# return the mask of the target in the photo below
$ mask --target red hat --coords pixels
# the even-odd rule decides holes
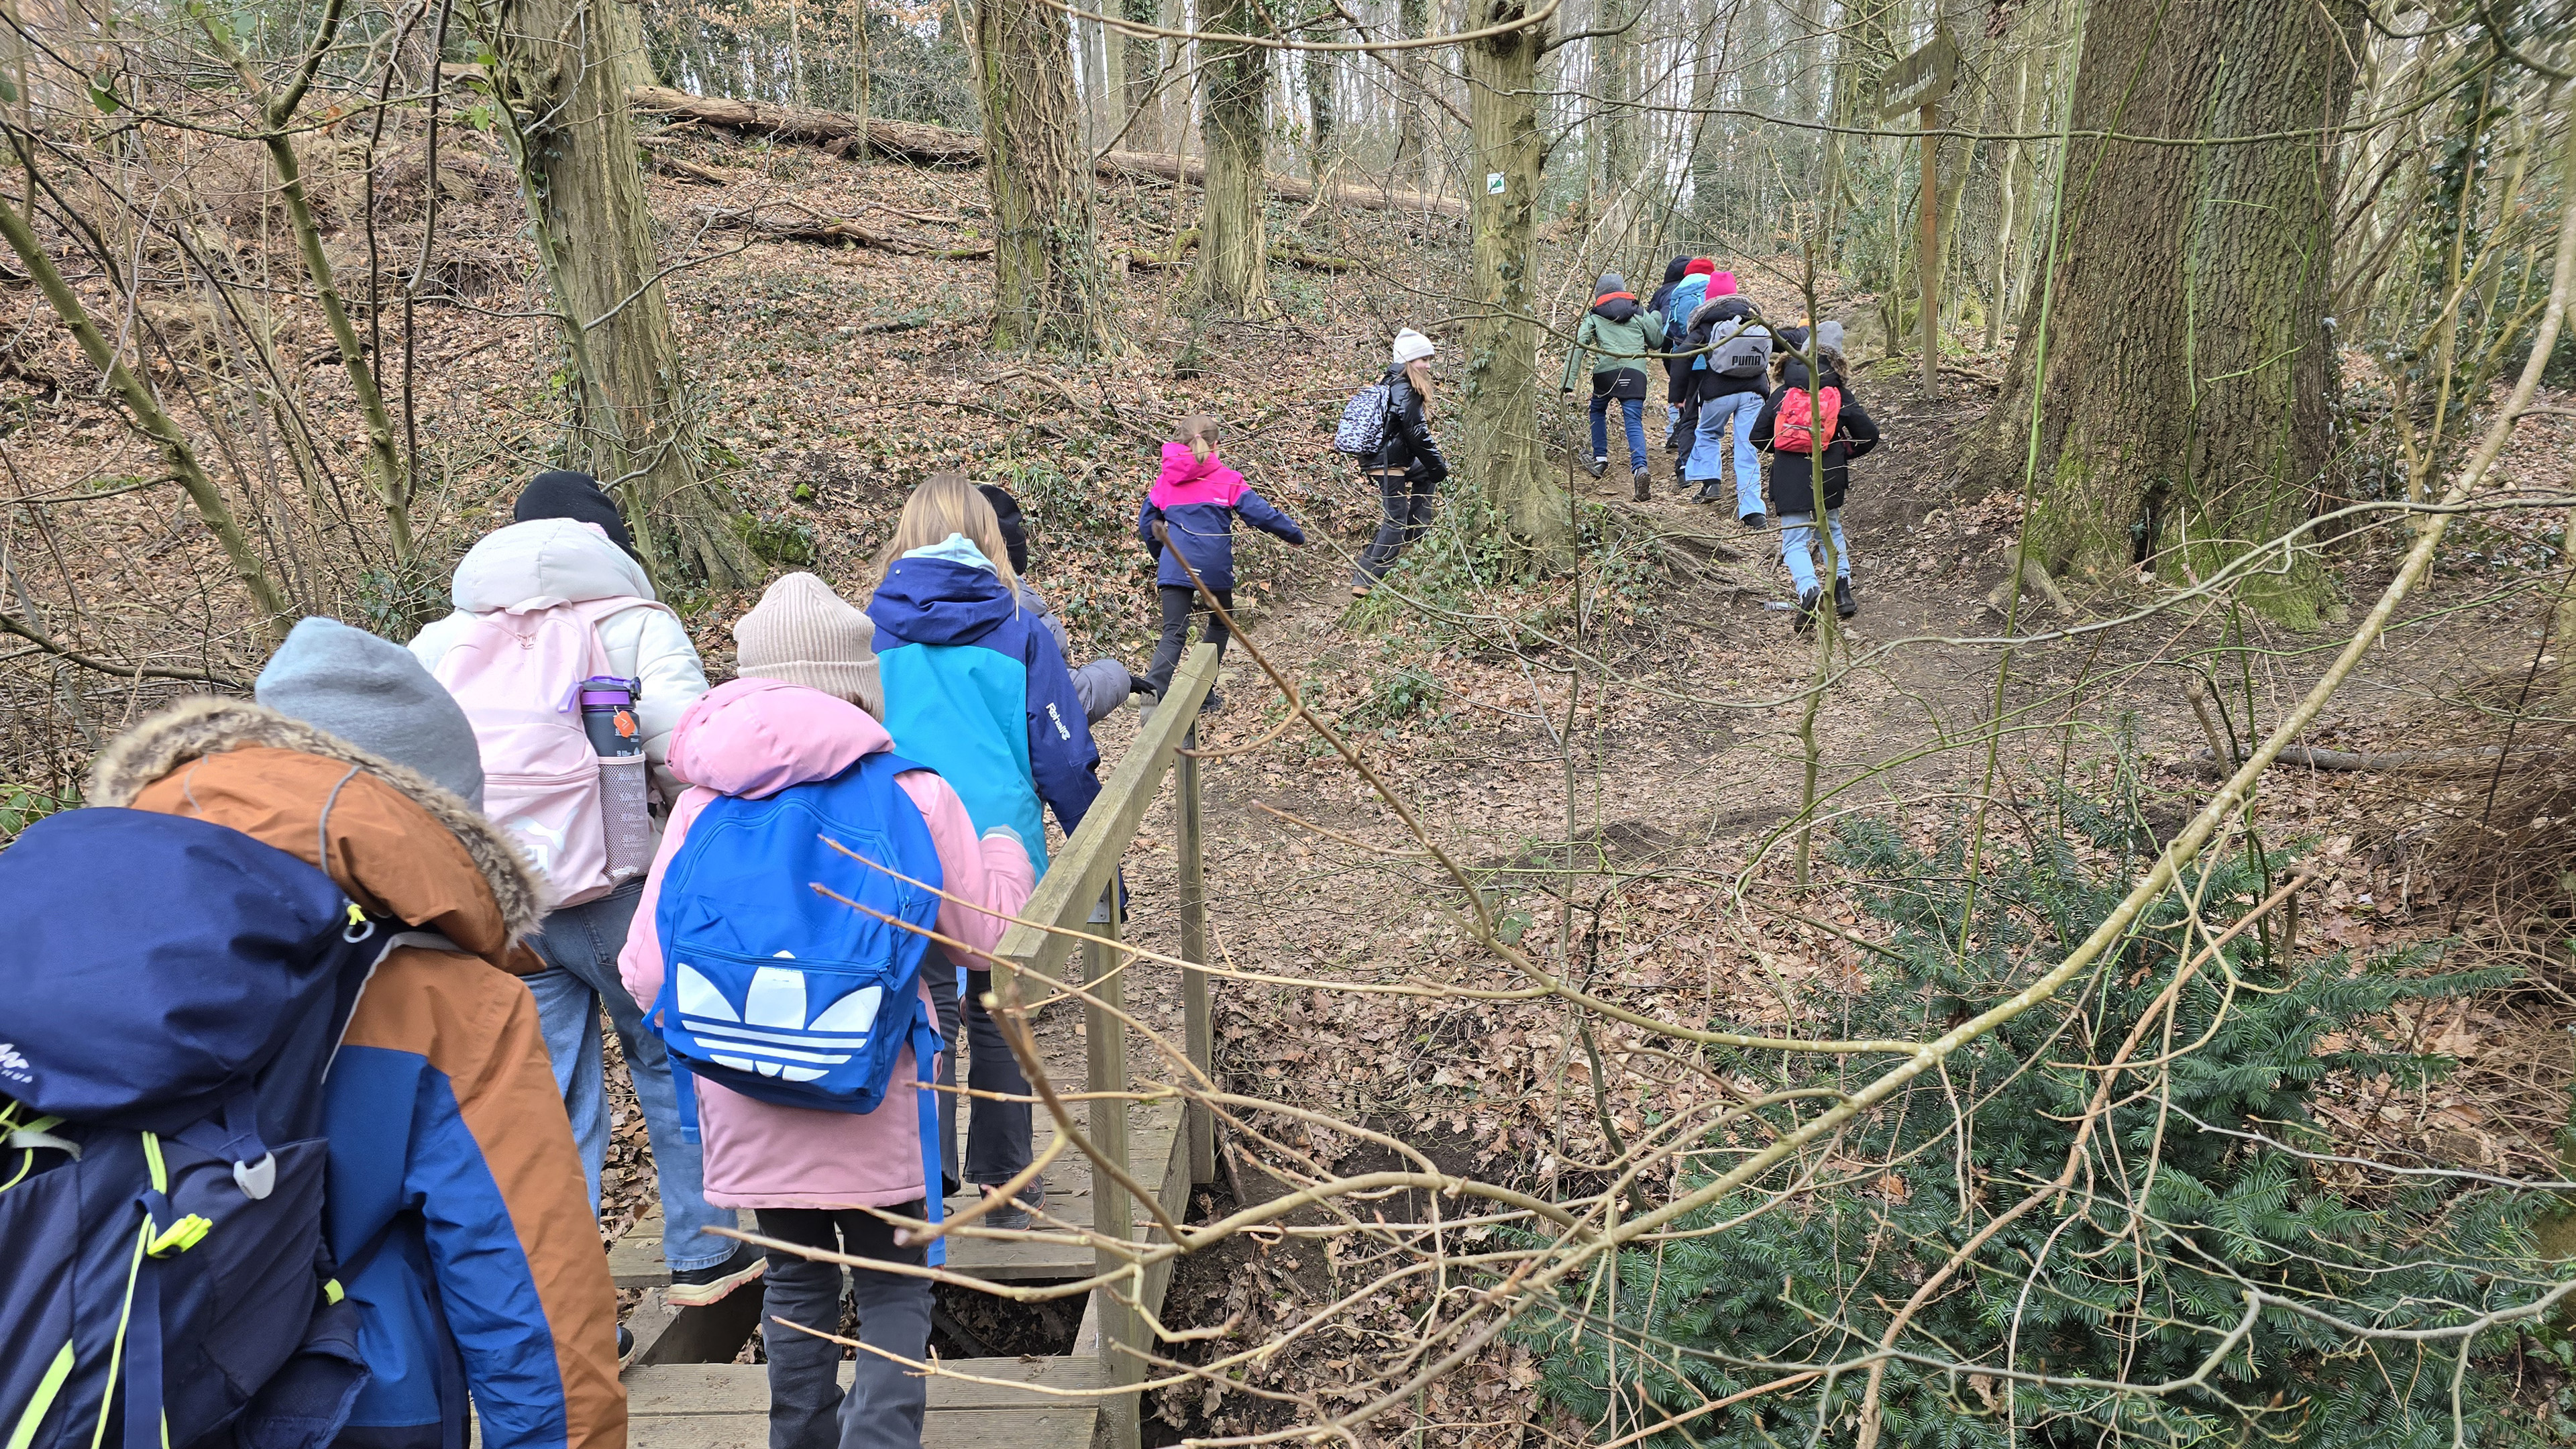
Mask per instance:
[[[1733,273],[1724,271],[1713,271],[1705,293],[1711,299],[1735,295],[1738,290],[1737,279]]]
[[[1713,275],[1716,271],[1716,265],[1711,258],[1699,257],[1691,260],[1684,269],[1684,275]]]

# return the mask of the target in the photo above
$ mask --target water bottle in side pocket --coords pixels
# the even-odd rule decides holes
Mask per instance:
[[[645,748],[635,712],[638,680],[596,676],[581,683],[580,700],[584,730],[601,763],[603,827],[610,875],[621,880],[644,874],[652,861],[652,837],[647,805],[649,786]]]

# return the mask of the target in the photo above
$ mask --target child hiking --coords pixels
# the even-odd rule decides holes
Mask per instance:
[[[885,693],[885,727],[901,754],[935,770],[955,789],[978,832],[1007,825],[1023,846],[1033,880],[1043,877],[1047,863],[1044,808],[1070,836],[1100,790],[1093,773],[1099,760],[1081,698],[1054,636],[1020,601],[995,512],[983,495],[960,475],[939,472],[913,490],[886,550],[883,574],[866,609]],[[991,1192],[1016,1177],[1032,1160],[1029,1084],[981,999],[989,989],[989,971],[968,966],[964,1005],[969,1087],[980,1094],[968,1122],[963,1178]],[[1023,1188],[1020,1203],[997,1209],[984,1220],[995,1228],[1024,1228],[1044,1197],[1043,1180]]]
[[[525,974],[540,964],[521,942],[543,914],[545,886],[481,809],[486,784],[467,718],[403,647],[324,618],[297,624],[246,700],[197,696],[171,703],[98,754],[82,808],[37,822],[0,855],[0,928],[9,934],[13,1078],[0,1095],[0,1127],[20,1135],[6,1184],[12,1254],[0,1276],[0,1390],[19,1446],[330,1443],[420,1449],[463,1443],[470,1415],[494,1449],[610,1449],[628,1442],[613,1288]],[[136,1206],[167,1233],[151,1258],[136,1252]]]
[[[1838,618],[1851,618],[1859,609],[1850,581],[1850,556],[1839,514],[1849,483],[1849,462],[1871,451],[1879,440],[1878,429],[1844,382],[1841,324],[1827,321],[1815,327],[1816,376],[1810,377],[1806,354],[1808,339],[1802,328],[1781,328],[1782,351],[1772,361],[1773,388],[1751,428],[1751,443],[1772,454],[1771,495],[1780,515],[1782,556],[1798,600],[1797,627],[1811,629],[1822,605],[1821,585],[1814,557],[1817,511],[1821,502],[1834,565],[1833,602]]]
[[[808,574],[783,577],[736,629],[741,678],[708,692],[678,722],[669,758],[691,787],[678,801],[618,966],[626,989],[647,1004],[693,1089],[710,1202],[757,1211],[759,1232],[780,1241],[906,1266],[939,1261],[920,1244],[902,1242],[888,1216],[937,1222],[942,1193],[938,1117],[928,1082],[942,1040],[931,1026],[954,1000],[960,966],[990,969],[981,954],[955,961],[920,934],[819,894],[806,881],[980,952],[991,949],[1027,898],[1035,876],[1022,840],[1006,825],[978,831],[949,782],[903,758],[876,717],[883,699],[869,621]],[[928,1281],[853,1265],[847,1274],[863,1344],[846,1394],[838,1383],[842,1345],[784,1325],[839,1332],[844,1266],[770,1250],[763,1307],[773,1449],[919,1449],[928,1382],[908,1366],[925,1358],[933,1304]],[[886,871],[823,844],[823,834]],[[943,890],[948,900],[888,872]]]
[[[1560,393],[1571,395],[1585,358],[1589,355],[1592,395],[1589,407],[1592,449],[1590,472],[1598,479],[1608,467],[1607,409],[1615,402],[1622,416],[1635,502],[1649,498],[1649,464],[1643,422],[1648,356],[1665,345],[1662,318],[1642,307],[1620,274],[1604,273],[1597,281],[1593,303],[1579,325],[1565,364]]]
[[[1240,473],[1219,461],[1216,449],[1217,419],[1195,414],[1180,420],[1173,439],[1163,444],[1161,469],[1138,513],[1136,532],[1156,556],[1162,634],[1143,683],[1159,698],[1167,689],[1184,647],[1192,616],[1205,616],[1204,637],[1222,654],[1228,637],[1225,625],[1209,610],[1193,584],[1191,572],[1230,614],[1233,606],[1234,565],[1232,531],[1236,516],[1298,547],[1307,541],[1298,525],[1250,489]],[[1222,708],[1223,700],[1212,687],[1202,707],[1209,714]]]
[[[1449,468],[1428,425],[1432,381],[1430,361],[1436,349],[1428,337],[1409,327],[1400,330],[1392,344],[1391,363],[1380,385],[1387,389],[1383,430],[1375,449],[1359,459],[1362,472],[1379,487],[1383,516],[1373,538],[1356,560],[1350,593],[1363,599],[1404,550],[1428,531],[1439,484],[1449,476]]]
[[[596,1208],[609,1133],[602,1014],[619,1040],[650,1141],[664,1221],[663,1254],[673,1276],[667,1300],[681,1306],[711,1305],[760,1272],[760,1255],[705,1229],[733,1226],[733,1216],[710,1207],[698,1189],[698,1150],[684,1136],[662,1047],[617,983],[615,965],[652,855],[647,793],[667,805],[682,788],[665,762],[670,732],[684,709],[708,688],[701,663],[678,615],[659,604],[615,506],[588,474],[553,470],[536,476],[516,501],[515,522],[480,539],[457,565],[450,588],[455,612],[424,627],[408,648],[457,697],[474,723],[495,781],[489,812],[548,875],[561,901],[531,944],[546,968],[527,978]],[[604,859],[601,757],[583,735],[584,715],[565,689],[594,683],[624,693],[643,767],[629,772],[627,850],[615,861]],[[530,645],[562,640],[559,675],[535,665],[548,651]]]

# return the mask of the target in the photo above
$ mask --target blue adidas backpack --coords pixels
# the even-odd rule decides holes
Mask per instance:
[[[202,1443],[292,1449],[329,1443],[365,1382],[353,1305],[341,1303],[323,1239],[322,1078],[367,975],[390,941],[321,870],[226,826],[144,811],[92,807],[51,817],[25,831],[0,862],[0,1164],[0,1441],[14,1449],[185,1449]]]
[[[936,922],[942,871],[928,827],[894,777],[922,765],[878,751],[829,780],[796,785],[764,799],[720,797],[700,811],[664,877],[655,918],[666,972],[652,1018],[672,1058],[683,1128],[693,1136],[697,1123],[692,1073],[747,1096],[785,1106],[866,1115],[884,1103],[902,1046],[914,1048],[929,1222],[941,1221],[940,1136],[935,1092],[927,1090],[942,1043],[935,1018],[918,991],[929,939],[882,916],[927,930]],[[818,885],[868,908],[862,911],[822,893]],[[942,1242],[933,1240],[930,1262],[943,1262]],[[828,841],[892,871],[874,869]]]

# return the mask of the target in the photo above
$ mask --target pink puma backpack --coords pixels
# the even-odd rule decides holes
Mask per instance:
[[[473,630],[445,653],[434,674],[464,710],[476,733],[485,777],[485,813],[511,836],[555,888],[560,906],[597,899],[642,870],[635,864],[611,861],[600,759],[584,729],[579,696],[584,679],[610,673],[609,660],[597,634],[600,621],[632,607],[665,607],[649,600],[622,596],[577,602],[542,596],[478,616]]]

